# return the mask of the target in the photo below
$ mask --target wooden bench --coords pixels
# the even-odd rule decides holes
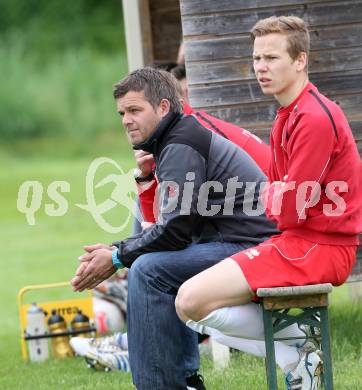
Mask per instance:
[[[358,249],[356,262],[350,275],[347,281],[350,287],[350,294],[353,299],[357,300],[361,299],[362,294],[360,285],[362,280],[362,244]],[[219,368],[223,368],[227,367],[230,359],[229,347],[222,345],[215,341],[211,339],[210,344],[213,362],[215,367]],[[313,289],[308,289],[308,291],[314,291],[315,286],[322,286],[320,285],[302,286],[290,287],[286,288],[295,293],[297,287],[299,292],[307,287],[311,287]],[[266,294],[266,290],[277,290],[280,292],[282,288],[276,288],[274,289],[258,289],[257,295],[261,294]],[[309,299],[313,299],[310,295],[305,293],[305,295],[309,295]],[[360,240],[362,243],[362,238],[360,235]],[[259,296],[262,298],[265,298],[261,295]],[[329,388],[333,389],[333,385]],[[273,387],[269,387],[269,389],[273,389]],[[357,288],[353,289],[354,285]],[[323,365],[326,367],[326,364]],[[267,365],[268,368],[268,362]]]
[[[268,288],[258,288],[257,295],[261,300],[263,311],[264,328],[266,351],[266,365],[268,390],[277,390],[277,381],[275,357],[274,342],[278,340],[298,339],[301,337],[281,338],[273,337],[275,333],[295,323],[308,325],[318,329],[318,332],[312,337],[317,340],[323,353],[323,373],[322,377],[324,384],[326,390],[333,390],[333,379],[329,328],[328,311],[328,295],[332,290],[332,284],[323,284],[300,286]],[[297,313],[290,313],[290,309],[299,309]]]
[[[268,386],[269,390],[277,390],[276,364],[275,360],[274,341],[286,339],[287,338],[275,338],[274,333],[294,323],[310,325],[320,329],[320,336],[315,337],[319,339],[323,356],[323,378],[325,390],[333,390],[333,378],[328,313],[328,295],[332,290],[332,285],[328,283],[326,284],[270,288],[261,288],[257,290],[257,295],[261,300],[263,309],[266,349],[266,365]],[[362,245],[360,245],[357,252],[357,259],[347,283],[357,286],[354,292],[350,286],[350,295],[356,299],[360,299],[362,295],[360,286],[356,282],[362,282]],[[301,309],[301,313],[297,315],[290,315],[289,311],[295,308]],[[315,318],[316,313],[319,320]],[[360,238],[362,243],[362,234]]]

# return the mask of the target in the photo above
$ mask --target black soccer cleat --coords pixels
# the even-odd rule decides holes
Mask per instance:
[[[203,378],[200,374],[196,373],[195,374],[191,376],[186,378],[187,388],[189,390],[206,390],[204,383]]]

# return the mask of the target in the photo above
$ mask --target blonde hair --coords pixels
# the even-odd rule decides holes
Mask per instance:
[[[305,52],[308,57],[310,46],[310,37],[308,29],[305,23],[301,18],[294,16],[273,16],[259,21],[253,26],[251,33],[251,38],[254,43],[255,38],[267,35],[273,33],[278,33],[286,36],[288,45],[287,50],[290,56],[295,61],[301,52]]]

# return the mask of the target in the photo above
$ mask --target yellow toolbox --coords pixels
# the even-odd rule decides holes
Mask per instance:
[[[64,292],[71,293],[78,296],[76,298],[39,302],[38,299],[36,303],[45,313],[45,319],[47,320],[52,310],[56,310],[57,314],[61,315],[69,325],[70,323],[79,310],[90,319],[90,322],[94,324],[94,320],[92,292],[88,290],[85,294],[81,295],[72,292],[69,282],[61,282],[57,283],[25,286],[20,290],[17,297],[19,310],[21,335],[21,348],[22,356],[25,361],[29,359],[26,341],[38,338],[45,338],[58,337],[62,335],[69,336],[85,333],[95,333],[96,331],[95,326],[89,326],[89,328],[73,330],[70,329],[62,334],[57,334],[53,335],[49,332],[36,336],[29,336],[26,331],[27,327],[27,312],[31,305],[28,303],[24,303],[24,297],[30,295],[27,293],[39,290],[45,290],[60,288],[64,289]]]

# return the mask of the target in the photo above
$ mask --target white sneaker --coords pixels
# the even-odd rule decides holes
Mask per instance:
[[[88,353],[85,357],[85,359],[89,368],[93,368],[97,370],[103,370],[107,372],[110,371],[121,371],[130,372],[130,366],[129,359],[127,351],[100,352],[96,352],[92,351]]]
[[[300,350],[300,360],[295,368],[287,373],[285,378],[286,386],[287,390],[318,390],[320,385],[320,379],[322,364],[321,356],[321,351]]]
[[[76,354],[80,356],[85,356],[90,353],[113,351],[119,349],[121,352],[122,350],[118,343],[118,339],[119,333],[113,334],[115,335],[98,338],[74,337],[70,339],[70,344]]]
[[[299,327],[299,328],[304,334],[305,332],[305,340],[296,340],[298,341],[296,345],[299,348],[303,348],[306,343],[310,342],[314,344],[315,349],[319,349],[321,348],[320,343],[321,336],[320,329],[317,327],[309,325],[301,324],[297,326]],[[318,321],[320,321],[319,316],[315,315],[314,314],[313,318]]]

